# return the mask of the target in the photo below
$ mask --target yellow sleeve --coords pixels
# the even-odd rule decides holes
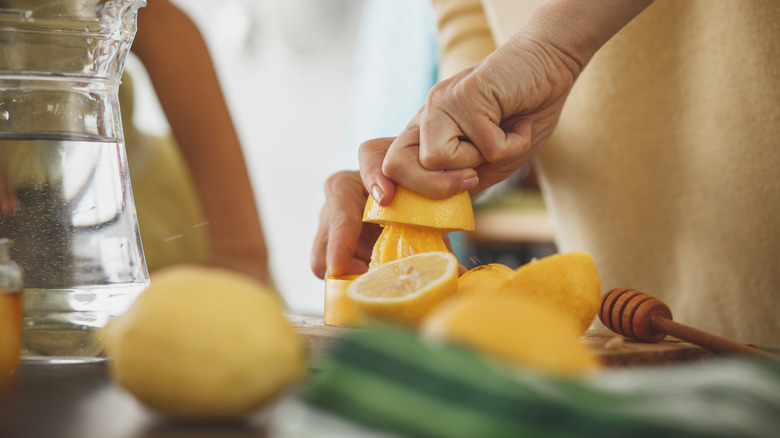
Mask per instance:
[[[542,0],[482,0],[484,12],[496,45],[504,44],[517,30],[520,26],[533,11],[545,2]]]
[[[440,49],[440,56],[439,79],[447,78],[479,61],[496,49],[493,37],[480,0],[432,0],[433,7],[436,17]]]

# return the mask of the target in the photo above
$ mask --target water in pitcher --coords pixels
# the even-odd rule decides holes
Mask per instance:
[[[113,317],[123,313],[149,283],[141,248],[123,144],[120,140],[82,134],[36,132],[27,134],[0,132],[0,156],[4,165],[0,175],[0,235],[14,240],[12,256],[25,272],[22,355],[53,360],[99,358],[102,350],[94,331]]]

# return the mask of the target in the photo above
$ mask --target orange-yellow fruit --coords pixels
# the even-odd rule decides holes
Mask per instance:
[[[596,370],[600,364],[598,359],[579,339],[580,332],[574,321],[551,306],[526,297],[509,295],[490,295],[475,294],[456,297],[444,303],[427,317],[421,328],[424,335],[431,338],[458,343],[495,359],[515,365],[532,367],[552,373],[571,375]]]
[[[275,291],[249,277],[224,269],[201,266],[175,265],[153,273],[149,288],[142,293],[126,313],[108,323],[100,332],[105,349],[112,359],[109,363],[111,375],[118,383],[147,405],[171,416],[203,419],[212,418],[235,418],[248,414],[274,398],[305,374],[305,351],[302,340],[291,323],[287,320]]]
[[[491,263],[483,265],[476,266],[459,277],[458,282],[458,294],[488,293],[495,292],[498,288],[515,270],[505,265],[498,263]]]
[[[574,253],[556,254],[528,263],[517,268],[496,290],[497,294],[517,295],[531,298],[550,305],[572,318],[582,334],[590,325],[599,309],[601,298],[601,281],[592,256],[585,252],[572,252]]]
[[[378,265],[419,253],[439,251],[448,251],[440,230],[422,227],[397,224],[387,224],[374,245],[369,266],[369,270]]]
[[[427,252],[448,251],[441,233],[459,230],[474,230],[473,211],[468,193],[464,192],[447,199],[439,200],[429,198],[398,186],[390,204],[383,207],[374,201],[373,197],[369,197],[365,206],[363,221],[381,224],[384,228],[373,249],[369,269],[388,262],[412,255]]]
[[[440,200],[429,198],[411,191],[401,186],[397,186],[393,199],[389,205],[383,207],[374,201],[373,197],[369,197],[364,210],[363,221],[385,225],[389,223],[410,225],[434,228],[446,232],[460,230],[474,230],[474,218],[470,197],[466,191],[446,199]]]
[[[454,255],[448,252],[430,252],[414,255],[380,265],[357,278],[347,288],[346,293],[361,318],[389,320],[415,326],[437,305],[457,292],[458,262]]]
[[[325,282],[324,321],[325,325],[330,325],[346,327],[356,327],[361,325],[361,321],[346,293],[346,289],[353,280],[359,277],[358,275],[348,275],[344,276],[326,277]]]

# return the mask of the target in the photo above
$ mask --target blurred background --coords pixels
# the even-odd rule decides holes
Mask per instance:
[[[324,284],[310,272],[310,253],[324,199],[323,186],[327,177],[338,170],[358,168],[357,150],[360,143],[371,138],[396,135],[424,103],[427,92],[437,78],[435,24],[429,2],[414,0],[194,0],[172,0],[194,20],[206,40],[243,147],[269,249],[272,275],[293,312],[322,314]],[[169,129],[139,61],[131,56],[126,67],[136,78],[138,92],[135,124],[148,132],[163,134]],[[486,236],[486,244],[477,249],[465,251],[466,238],[455,238],[462,256],[476,262],[498,261],[517,266],[526,258],[499,237]],[[494,256],[489,241],[495,241],[503,255]]]

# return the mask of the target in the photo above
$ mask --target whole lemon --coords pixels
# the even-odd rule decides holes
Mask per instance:
[[[458,278],[458,294],[469,294],[492,293],[508,278],[514,273],[513,269],[505,265],[498,263],[488,263],[490,264],[480,265],[475,267],[466,272]]]
[[[554,374],[577,375],[597,370],[601,362],[580,340],[580,331],[574,320],[554,307],[534,299],[518,295],[471,294],[456,297],[446,302],[433,311],[424,321],[421,330],[426,337],[458,343],[501,361],[520,366],[528,366]]]
[[[201,266],[182,265],[164,269],[154,274],[149,288],[141,294],[127,312],[107,325],[101,332],[103,345],[110,358],[110,371],[115,380],[149,407],[177,417],[220,418],[238,417],[257,408],[300,378],[304,371],[304,348],[299,336],[285,317],[278,297],[262,284],[242,275],[226,270]]]
[[[601,300],[601,280],[592,256],[586,252],[571,252],[551,255],[520,266],[497,287],[496,293],[503,295],[518,295],[531,298],[550,305],[574,319],[581,334],[587,330],[599,309]]]

